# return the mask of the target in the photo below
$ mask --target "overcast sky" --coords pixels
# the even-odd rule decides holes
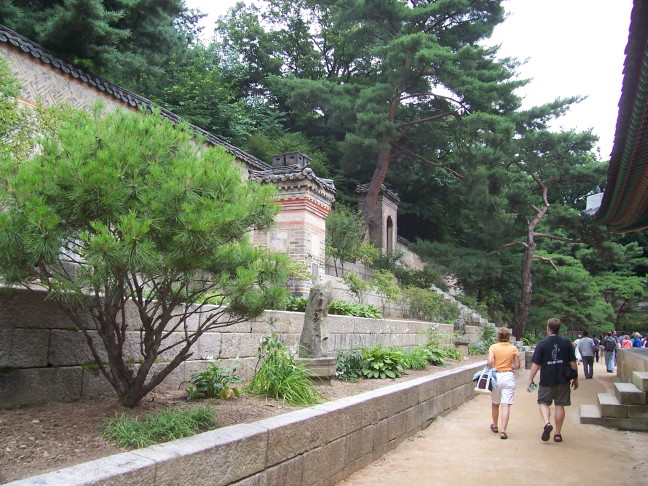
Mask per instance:
[[[494,35],[489,43],[501,45],[501,55],[528,61],[520,69],[521,78],[532,78],[532,82],[519,93],[525,99],[525,108],[551,101],[558,97],[587,96],[586,100],[577,105],[564,117],[559,120],[555,126],[583,130],[591,128],[600,139],[599,146],[601,158],[607,160],[612,149],[622,83],[624,52],[628,37],[632,0],[504,0],[504,6],[509,14],[507,20],[496,28]],[[204,22],[206,38],[210,37],[215,19],[236,3],[236,0],[185,0],[188,6],[209,14]]]

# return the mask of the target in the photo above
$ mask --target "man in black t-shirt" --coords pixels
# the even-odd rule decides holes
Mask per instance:
[[[553,428],[550,421],[551,413],[550,405],[555,404],[555,413],[556,431],[554,435],[554,442],[562,442],[561,431],[565,416],[565,406],[571,405],[570,396],[570,381],[575,391],[578,387],[578,378],[577,363],[574,349],[570,341],[558,335],[561,323],[559,319],[552,318],[547,321],[547,337],[540,341],[537,345],[532,358],[532,365],[527,388],[530,392],[536,374],[540,370],[540,375],[537,401],[544,424],[543,432],[541,437],[542,441],[548,441]]]

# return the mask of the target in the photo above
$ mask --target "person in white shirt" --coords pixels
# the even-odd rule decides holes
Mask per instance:
[[[589,336],[587,331],[583,331],[582,338],[578,340],[578,344],[577,347],[583,363],[584,369],[584,374],[586,379],[590,379],[593,378],[593,368],[595,349],[595,345],[593,340]]]

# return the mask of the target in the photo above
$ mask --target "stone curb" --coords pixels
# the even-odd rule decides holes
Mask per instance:
[[[374,461],[406,439],[427,426],[438,416],[448,413],[474,397],[472,375],[486,364],[482,361],[420,378],[248,424],[235,425],[130,452],[121,453],[56,471],[9,483],[13,486],[40,485],[55,486],[108,485],[212,485],[267,486],[281,484],[333,485]]]

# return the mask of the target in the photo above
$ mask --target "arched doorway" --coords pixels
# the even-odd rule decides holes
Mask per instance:
[[[391,216],[388,215],[386,223],[386,247],[387,253],[393,253],[394,249],[394,224]]]

